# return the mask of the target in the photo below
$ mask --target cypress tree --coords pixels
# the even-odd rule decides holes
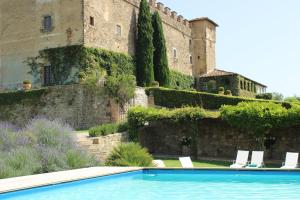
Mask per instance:
[[[154,56],[153,58],[154,68],[154,72],[155,80],[158,81],[161,86],[169,86],[170,82],[170,72],[168,67],[168,63],[166,45],[163,29],[161,18],[158,12],[157,11],[153,14],[152,19],[152,24],[154,32],[153,33]]]
[[[137,27],[138,29],[136,49],[137,69],[136,71],[137,75],[137,82],[139,86],[148,86],[154,81],[153,60],[153,53],[154,49],[153,44],[153,32],[151,15],[149,6],[148,5],[147,0],[141,0]]]

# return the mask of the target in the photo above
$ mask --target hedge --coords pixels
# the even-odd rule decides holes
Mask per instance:
[[[26,91],[17,91],[0,93],[0,106],[3,105],[12,105],[20,102],[26,100],[38,101],[42,95],[43,95],[49,90],[46,88],[41,88],[43,89],[38,89]]]
[[[199,106],[205,109],[219,109],[223,105],[236,105],[241,102],[246,101],[251,101],[268,102],[265,100],[263,100],[246,98],[230,96],[220,95],[202,92],[182,90],[169,89],[165,88],[147,88],[146,90],[147,94],[151,94],[154,96],[154,100],[156,105],[165,107],[170,108],[177,108],[185,106]]]
[[[154,121],[167,120],[175,123],[188,121],[188,123],[190,123],[204,118],[208,116],[208,115],[202,108],[198,107],[187,107],[169,110],[165,108],[160,109],[152,108],[136,107],[129,110],[127,115],[128,121],[128,126],[130,137],[133,140],[137,140],[138,136],[138,129]]]
[[[242,102],[235,106],[228,105],[224,106],[220,109],[221,113],[221,118],[226,121],[231,125],[236,128],[246,130],[250,132],[259,136],[264,136],[270,129],[277,128],[285,128],[300,125],[300,106],[295,104],[294,104],[288,109],[281,105],[273,102]]]
[[[126,123],[121,124],[111,123],[107,123],[109,124],[105,124],[93,127],[89,129],[89,136],[91,137],[95,137],[104,136],[120,132],[124,132],[127,131],[128,127],[128,124]]]

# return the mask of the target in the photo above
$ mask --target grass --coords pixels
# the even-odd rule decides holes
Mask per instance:
[[[207,161],[195,160],[197,161],[193,161],[194,168],[195,167],[202,168],[206,168],[223,167],[229,167],[232,163],[233,162],[225,161]],[[168,167],[181,167],[181,165],[178,159],[174,159],[168,158],[165,159],[157,158],[163,160],[167,168]],[[266,168],[280,168],[281,166],[280,164],[268,163],[267,163],[265,167]]]
[[[219,161],[193,161],[194,168],[195,167],[209,168],[218,167],[229,167],[232,163],[233,162]],[[181,167],[181,165],[178,159],[162,159],[167,167]]]

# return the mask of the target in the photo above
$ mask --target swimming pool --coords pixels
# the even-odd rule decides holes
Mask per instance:
[[[180,200],[207,200],[220,199],[224,200],[241,199],[262,199],[266,200],[283,199],[300,199],[300,172],[268,171],[240,171],[218,170],[146,170],[137,171],[109,176],[89,179],[67,183],[24,190],[0,195],[0,199],[23,200],[89,200]]]

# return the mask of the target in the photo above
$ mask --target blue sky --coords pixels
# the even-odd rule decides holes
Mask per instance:
[[[282,92],[285,96],[300,95],[300,0],[184,0],[160,0],[160,1],[186,18],[191,19],[199,17],[209,17],[219,24],[217,31],[217,64],[218,68],[239,73],[264,84],[268,86],[268,92]]]

